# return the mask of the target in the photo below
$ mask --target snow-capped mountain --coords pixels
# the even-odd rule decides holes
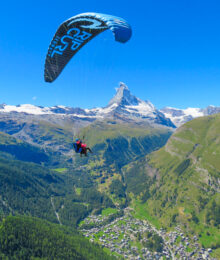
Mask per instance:
[[[160,110],[160,112],[161,112],[168,118],[178,127],[187,122],[197,117],[199,117],[220,113],[220,107],[209,106],[203,109],[201,108],[193,108],[179,109],[170,107],[166,107]]]
[[[122,82],[120,82],[120,84],[119,88],[116,88],[116,94],[109,102],[108,106],[111,106],[113,104],[122,105],[120,106],[140,105],[138,104],[142,101],[141,100],[137,98],[133,95],[130,92],[130,91],[126,85]]]
[[[171,127],[175,127],[169,118],[166,118],[163,113],[156,109],[153,104],[148,101],[144,101],[138,98],[131,94],[129,89],[125,84],[121,82],[119,88],[116,89],[116,95],[112,98],[107,106],[102,108],[84,109],[67,107],[63,106],[45,107],[36,106],[28,104],[14,106],[3,104],[0,107],[0,113],[24,113],[34,115],[45,115],[68,116],[75,117],[81,119],[102,119],[111,118],[123,120],[136,121],[145,121],[150,123],[154,123]]]
[[[83,124],[91,122],[98,119],[106,119],[110,118],[117,119],[127,122],[139,122],[162,125],[170,127],[178,127],[194,118],[213,114],[220,113],[220,107],[209,106],[203,109],[197,108],[177,109],[179,108],[166,107],[158,111],[150,101],[144,101],[132,94],[127,86],[122,82],[120,82],[119,86],[116,90],[116,94],[109,102],[107,106],[100,108],[86,109],[61,106],[46,107],[36,106],[29,104],[18,105],[16,106],[4,104],[0,104],[0,115],[19,115],[20,118],[24,114],[34,117],[42,117],[47,118],[48,121],[73,120],[78,120],[78,123],[82,122]]]
[[[105,118],[108,117],[118,118],[126,120],[127,119],[132,120],[130,119],[137,120],[145,120],[150,122],[164,125],[174,127],[173,123],[168,119],[164,115],[164,114],[157,110],[152,103],[148,101],[144,101],[131,94],[131,93],[127,86],[122,82],[120,82],[120,86],[116,90],[116,94],[110,101],[106,107],[102,108],[97,108],[85,111],[96,114],[96,116]]]

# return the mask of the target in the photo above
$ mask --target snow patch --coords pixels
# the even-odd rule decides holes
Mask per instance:
[[[204,113],[200,111],[202,110],[199,108],[188,108],[183,110],[184,114],[188,116],[191,115],[193,117],[199,117],[204,116]]]
[[[162,109],[161,108],[161,112],[168,118],[178,127],[190,120],[191,120],[194,118],[201,117],[205,115],[203,109],[197,108],[191,108],[191,107],[184,109],[179,109],[171,107],[166,107]]]
[[[30,114],[40,115],[45,114],[53,114],[48,107],[40,108],[40,107],[29,104],[22,104],[24,105],[17,106],[9,105],[5,105],[4,108],[0,109],[0,112],[22,112]]]
[[[155,108],[151,103],[147,103],[143,101],[142,101],[137,105],[135,105],[125,106],[125,110],[131,113],[135,113],[134,112],[139,114],[143,116],[148,116],[155,117]]]

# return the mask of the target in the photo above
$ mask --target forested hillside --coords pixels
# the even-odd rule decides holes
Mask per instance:
[[[101,259],[105,260],[116,259],[109,256],[98,246],[90,243],[84,238],[74,229],[68,229],[62,226],[56,225],[37,218],[27,217],[14,217],[10,216],[3,219],[0,223],[0,259],[20,259],[24,260],[35,259],[67,259],[65,260],[74,259],[84,260]]]

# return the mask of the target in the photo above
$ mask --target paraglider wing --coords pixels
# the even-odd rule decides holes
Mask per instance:
[[[115,40],[124,43],[130,39],[131,35],[131,27],[124,19],[109,15],[94,13],[84,13],[75,16],[62,23],[55,34],[51,43],[49,47],[48,52],[46,58],[45,65],[44,78],[46,82],[53,82],[59,75],[65,66],[74,55],[89,41],[97,35],[105,30],[110,29],[113,33],[115,37]]]

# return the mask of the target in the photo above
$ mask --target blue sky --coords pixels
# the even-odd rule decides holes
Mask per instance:
[[[61,1],[53,0],[23,1],[12,0],[1,2],[0,19],[0,103],[5,103],[13,105],[28,103],[45,106],[62,105],[87,108],[105,106],[115,93],[114,89],[121,80],[127,84],[133,94],[145,100],[149,100],[158,108],[169,106],[181,108],[192,107],[204,107],[211,104],[220,107],[220,2],[216,0],[138,0],[134,1],[124,0],[101,1],[83,0],[79,1],[69,0]],[[107,31],[96,37],[77,53],[54,83],[45,83],[43,78],[45,58],[49,44],[57,28],[64,20],[83,12],[97,12],[115,15],[125,19],[132,25],[133,35],[130,41],[125,44],[116,43],[111,32]]]

